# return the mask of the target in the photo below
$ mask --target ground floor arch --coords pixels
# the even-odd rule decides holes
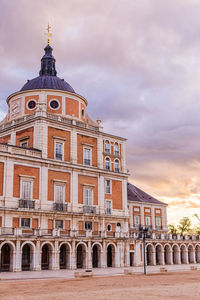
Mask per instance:
[[[162,254],[163,256],[162,247],[161,245],[156,245],[155,251],[156,253],[156,264],[158,265],[162,265],[163,263],[163,259]]]
[[[154,253],[155,255],[154,251],[154,248],[152,244],[148,244],[146,247],[146,264],[149,265],[154,265]]]
[[[34,260],[34,250],[32,245],[28,243],[27,242],[24,246],[23,244],[22,251],[22,271],[26,271],[33,270]]]
[[[13,248],[11,244],[7,243],[6,243],[1,247],[1,251],[0,266],[0,271],[2,272],[6,272],[13,271]]]
[[[109,244],[107,247],[107,267],[115,267],[115,248],[113,244]]]
[[[195,261],[195,251],[193,246],[191,245],[189,245],[188,248],[188,263],[194,263]]]
[[[86,247],[85,245],[81,243],[81,244],[78,245],[76,251],[77,264],[77,268],[81,269],[82,268],[86,268]]]
[[[59,257],[59,263],[60,269],[70,269],[70,248],[68,244],[63,244],[60,246]]]
[[[171,257],[172,255],[172,251],[170,245],[165,245],[164,248],[164,262],[166,265],[170,265],[172,261]]]
[[[43,270],[47,270],[52,269],[52,246],[49,244],[47,243],[42,246],[41,264],[41,269]]]
[[[99,244],[94,244],[92,248],[92,267],[95,268],[100,268],[101,266],[101,248]]]
[[[200,263],[200,245],[196,245],[195,250],[195,257],[196,263]]]
[[[187,264],[188,260],[187,257],[187,253],[186,246],[185,245],[181,245],[180,250],[181,264]]]
[[[179,264],[180,262],[180,251],[178,245],[174,245],[172,249],[173,251],[173,264]]]

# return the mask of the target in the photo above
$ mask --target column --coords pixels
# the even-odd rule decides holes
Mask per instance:
[[[100,175],[99,174],[98,183],[98,201],[100,212],[100,214],[104,214],[105,209],[104,202],[105,202],[104,199],[105,201],[104,196],[104,176]]]
[[[41,208],[43,210],[48,209],[48,169],[45,165],[41,166],[40,177],[40,194],[39,196]]]
[[[52,254],[52,270],[59,270],[59,252],[58,245],[58,241],[55,241],[54,251],[53,249]]]
[[[152,252],[152,265],[155,266],[156,264],[156,252],[154,249]]]
[[[87,257],[87,266],[86,267],[90,269],[92,268],[92,260],[91,245],[91,240],[88,241]]]
[[[71,158],[71,162],[74,164],[77,164],[77,133],[75,129],[76,128],[72,128],[71,135],[71,141],[70,148],[71,152],[70,154]]]
[[[38,241],[36,242],[35,259],[34,270],[38,270],[37,271],[41,270],[41,253],[42,255],[40,247],[40,241]]]
[[[15,145],[16,145],[16,132],[14,131],[11,132],[11,136],[10,143],[8,144]]]
[[[4,169],[5,175],[5,179],[4,181],[5,185],[4,189],[5,201],[5,206],[7,207],[11,207],[15,206],[13,202],[13,182],[14,178],[13,177],[14,169],[13,160],[12,162],[10,158],[7,158],[5,162]],[[17,206],[18,208],[18,204],[17,202]]]
[[[21,269],[22,257],[22,253],[20,245],[20,240],[17,240],[16,242],[16,246],[15,261],[15,267],[14,271],[17,272],[17,271],[21,271],[22,267]]]
[[[164,252],[164,248],[163,250],[162,248],[161,252],[160,256],[161,254],[160,258],[161,262],[160,261],[161,265],[165,265]]]
[[[103,151],[103,140],[102,136],[99,136],[97,140],[97,164],[98,168],[102,169],[103,167],[103,153],[102,155]]]
[[[125,146],[125,142],[123,142],[121,146],[121,148],[122,154],[121,152],[122,159],[121,164],[122,162],[122,172],[124,172],[125,174],[126,170],[126,153]]]
[[[130,247],[128,241],[125,243],[125,267],[130,267],[130,254],[129,249]]]
[[[74,212],[78,211],[78,173],[74,170],[72,170],[71,177],[71,199],[72,211]]]
[[[116,248],[115,252],[116,250],[115,257],[115,267],[120,267],[120,248],[119,244],[117,244]]]
[[[123,179],[122,184],[122,197],[123,205],[123,209],[125,213],[125,215],[129,216],[129,214],[127,206],[127,179]]]
[[[107,252],[106,243],[104,239],[103,242],[103,249],[102,254],[101,258],[102,256],[102,261],[101,266],[102,268],[106,268],[107,266]]]
[[[76,252],[75,245],[75,241],[73,238],[72,243],[72,248],[71,263],[71,267],[72,269],[76,269],[77,268],[76,263]]]

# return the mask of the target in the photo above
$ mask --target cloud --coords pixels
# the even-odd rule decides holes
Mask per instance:
[[[200,39],[199,35],[200,21],[200,2],[193,0],[171,0],[167,1],[153,0],[117,0],[103,1],[91,0],[83,0],[35,1],[15,0],[11,2],[2,0],[0,6],[0,34],[1,38],[0,49],[0,98],[3,111],[6,111],[6,97],[11,93],[20,89],[27,80],[37,76],[40,68],[40,61],[46,41],[44,30],[49,20],[53,28],[53,45],[58,75],[70,83],[76,92],[87,98],[88,102],[88,113],[94,120],[101,117],[105,131],[128,138],[127,147],[127,161],[131,176],[130,180],[159,199],[165,199],[170,203],[171,199],[179,198],[178,203],[186,207],[186,199],[195,198],[196,202],[188,202],[192,208],[198,206],[199,200],[199,186],[200,120],[199,116],[200,106]]]

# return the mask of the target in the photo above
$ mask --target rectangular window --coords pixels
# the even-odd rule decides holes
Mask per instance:
[[[63,229],[63,220],[55,220],[55,228],[58,229]]]
[[[24,141],[26,142],[22,142],[21,145],[22,148],[28,148],[28,141]]]
[[[85,148],[84,147],[83,154],[84,165],[91,165],[91,149]]]
[[[26,200],[31,200],[32,196],[32,182],[33,181],[23,180],[21,185],[22,189],[21,195],[21,199]]]
[[[146,216],[145,218],[145,222],[146,224],[144,225],[150,226],[151,224],[151,217],[150,216]]]
[[[56,184],[54,186],[55,192],[54,196],[55,198],[55,202],[58,203],[64,203],[65,199],[64,198],[64,192],[65,188],[64,185]]]
[[[55,159],[58,160],[63,160],[63,143],[59,142],[55,142]]]
[[[106,201],[106,213],[107,215],[111,215],[112,206],[112,202],[110,201]]]
[[[109,180],[105,180],[105,193],[107,194],[111,194],[111,181]]]
[[[105,153],[109,154],[110,152],[110,144],[109,143],[105,143]]]
[[[116,143],[114,146],[114,155],[119,156],[119,147]]]
[[[156,226],[159,227],[161,226],[161,217],[160,216],[156,216]]]
[[[92,206],[93,204],[93,190],[88,188],[85,188],[84,191],[84,204],[87,206]]]
[[[139,215],[135,215],[134,218],[134,225],[137,226],[140,224],[140,216]]]
[[[21,227],[26,228],[30,228],[30,218],[22,218],[21,221]]]
[[[86,223],[85,221],[85,230],[92,230],[92,222],[87,221]]]

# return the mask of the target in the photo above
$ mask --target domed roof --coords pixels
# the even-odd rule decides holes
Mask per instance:
[[[32,90],[39,89],[47,89],[60,90],[69,91],[67,92],[75,93],[74,89],[63,79],[60,78],[56,76],[57,72],[55,68],[55,61],[56,61],[52,54],[52,47],[48,44],[44,49],[46,54],[42,57],[41,62],[41,69],[39,73],[39,76],[31,80],[28,80],[26,84],[24,85],[20,91]]]
[[[48,76],[42,75],[44,76],[39,76],[31,80],[28,80],[26,84],[24,85],[20,91],[32,90],[39,89],[47,89],[62,90],[67,91],[73,93],[75,93],[74,89],[65,81],[56,76]]]

